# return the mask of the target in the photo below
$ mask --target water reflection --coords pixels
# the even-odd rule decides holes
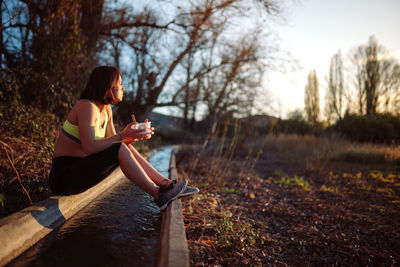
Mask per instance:
[[[9,264],[9,266],[129,266],[153,266],[156,261],[156,251],[161,222],[161,218],[158,207],[153,202],[153,198],[125,179],[110,190],[104,193],[50,234]],[[154,167],[167,176],[172,148],[168,147],[154,154],[150,160]]]

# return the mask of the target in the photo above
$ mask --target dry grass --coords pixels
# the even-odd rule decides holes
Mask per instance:
[[[204,153],[199,154],[195,147],[184,147],[188,154],[195,153],[197,158],[207,158],[208,162],[208,167],[202,175],[206,176],[216,185],[221,186],[225,177],[238,174],[232,172],[232,167],[240,169],[239,176],[243,176],[255,169],[260,169],[265,172],[267,176],[273,175],[277,171],[281,175],[293,176],[297,175],[296,170],[300,169],[309,172],[326,170],[328,165],[334,163],[343,164],[368,164],[372,166],[383,165],[391,169],[396,169],[400,164],[400,147],[370,144],[363,144],[353,143],[346,140],[336,138],[320,137],[309,135],[302,136],[293,134],[289,135],[280,134],[276,135],[267,134],[266,136],[253,137],[248,139],[242,146],[238,144],[241,137],[236,135],[231,138],[227,138],[224,134],[220,139],[214,136],[213,140]],[[186,175],[190,177],[196,167],[191,164]],[[192,158],[192,163],[196,159]]]
[[[285,266],[296,266],[309,265],[316,266],[337,265],[342,266],[395,265],[400,262],[399,240],[400,176],[397,163],[399,158],[399,147],[365,144],[355,144],[344,140],[310,136],[283,135],[265,137],[253,138],[241,147],[235,146],[232,158],[224,155],[231,155],[230,145],[220,146],[216,141],[202,156],[196,169],[191,169],[190,159],[196,154],[196,149],[184,150],[178,157],[179,174],[201,190],[199,194],[183,202],[187,237],[191,254],[191,266],[266,266],[270,265]],[[345,155],[354,150],[358,151],[358,158],[338,156]],[[230,140],[225,139],[223,143],[228,144]]]
[[[400,146],[387,146],[383,145],[363,144],[364,145],[356,144],[351,144],[339,150],[333,152],[330,159],[341,161],[351,162],[366,163],[384,163],[394,165],[398,165],[400,162]]]
[[[265,142],[262,137],[255,139],[247,143],[240,153],[243,155],[247,150],[253,157],[255,154],[253,149],[260,148],[264,143],[263,150],[269,152],[263,154],[261,158],[269,159],[273,157],[277,160],[293,163],[306,164],[311,161],[340,161],[352,163],[365,163],[388,164],[395,165],[400,162],[400,146],[379,145],[366,143],[366,144],[353,143],[346,140],[336,138],[318,137],[310,135],[303,136],[297,135],[285,135],[281,134],[276,136],[268,136]]]

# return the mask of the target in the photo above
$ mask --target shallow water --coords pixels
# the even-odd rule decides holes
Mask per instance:
[[[161,218],[158,207],[154,203],[151,197],[126,179],[101,195],[59,227],[9,264],[9,266],[153,266],[156,262],[157,244],[160,230]],[[150,159],[151,164],[167,178],[172,147],[167,147],[156,152]]]

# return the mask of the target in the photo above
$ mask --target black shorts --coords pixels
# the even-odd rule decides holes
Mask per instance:
[[[118,160],[118,154],[121,143],[116,143],[104,150],[94,154],[84,157],[69,157],[67,156],[57,157],[53,159],[49,177],[49,183],[52,191],[57,194],[68,195],[80,193],[86,190],[100,182],[106,177],[119,165]]]

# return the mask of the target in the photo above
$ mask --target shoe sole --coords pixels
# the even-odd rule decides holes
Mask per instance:
[[[183,193],[178,196],[180,197],[184,197],[199,193],[200,190],[198,188],[197,190],[189,193],[184,194],[186,193]]]
[[[162,206],[160,207],[160,211],[164,211],[168,205],[170,203],[174,200],[178,198],[183,192],[186,189],[187,183],[185,185],[177,195],[172,198]]]

